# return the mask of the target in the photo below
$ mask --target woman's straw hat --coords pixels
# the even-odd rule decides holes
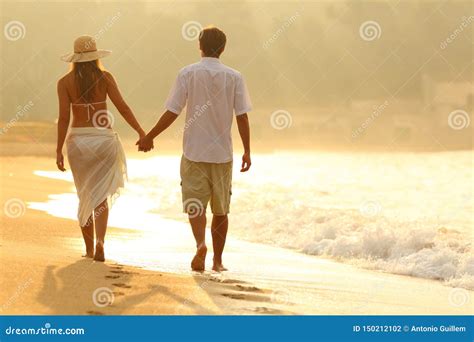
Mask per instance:
[[[96,43],[95,39],[93,37],[86,35],[77,38],[74,42],[74,52],[61,56],[61,60],[65,62],[86,62],[96,60],[100,58],[103,58],[111,54],[111,51],[107,50],[97,50]]]

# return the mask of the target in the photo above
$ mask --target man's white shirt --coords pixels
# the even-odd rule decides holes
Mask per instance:
[[[166,109],[179,115],[186,106],[186,118],[183,137],[183,153],[187,159],[197,162],[224,163],[231,161],[233,156],[231,130],[234,114],[238,116],[251,111],[251,103],[247,88],[241,73],[221,63],[218,58],[203,57],[200,62],[189,65],[181,69],[173,86],[165,105]]]

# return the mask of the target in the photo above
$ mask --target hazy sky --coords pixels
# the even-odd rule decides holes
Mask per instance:
[[[228,45],[222,57],[223,62],[241,71],[247,81],[256,110],[267,116],[277,110],[291,111],[294,125],[330,108],[345,108],[342,115],[353,117],[370,115],[373,107],[388,101],[387,115],[396,115],[403,108],[403,114],[416,115],[425,110],[431,101],[439,102],[436,96],[426,97],[426,89],[442,82],[465,83],[472,93],[474,12],[472,1],[308,1],[248,2],[243,1],[143,2],[98,1],[94,2],[25,2],[1,1],[1,19],[4,34],[1,41],[1,121],[8,121],[18,108],[32,101],[35,107],[24,115],[24,119],[53,121],[57,115],[56,80],[68,70],[68,65],[59,60],[59,56],[70,51],[75,37],[82,34],[95,35],[100,48],[113,50],[113,55],[103,60],[103,65],[114,74],[129,104],[137,113],[138,118],[148,124],[153,123],[161,111],[170,87],[180,68],[199,59],[197,32],[199,27],[213,24],[223,29],[228,36]],[[455,103],[439,104],[433,111],[470,110],[465,93],[460,93],[453,88]],[[369,112],[358,104],[368,102]]]

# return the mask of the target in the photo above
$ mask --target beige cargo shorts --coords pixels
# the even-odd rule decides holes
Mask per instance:
[[[225,215],[229,213],[231,195],[232,173],[232,168],[233,162],[221,163],[193,162],[187,159],[183,155],[181,161],[180,169],[182,192],[183,211],[191,216],[195,217],[205,212],[209,201],[211,210],[214,215]]]

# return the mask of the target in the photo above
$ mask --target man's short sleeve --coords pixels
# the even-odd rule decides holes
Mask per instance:
[[[252,106],[249,94],[244,80],[241,74],[237,79],[235,90],[234,99],[234,107],[235,115],[240,115],[252,111]]]
[[[166,109],[178,115],[181,113],[186,104],[187,98],[187,87],[183,70],[181,70],[178,75],[166,101],[165,106]]]

